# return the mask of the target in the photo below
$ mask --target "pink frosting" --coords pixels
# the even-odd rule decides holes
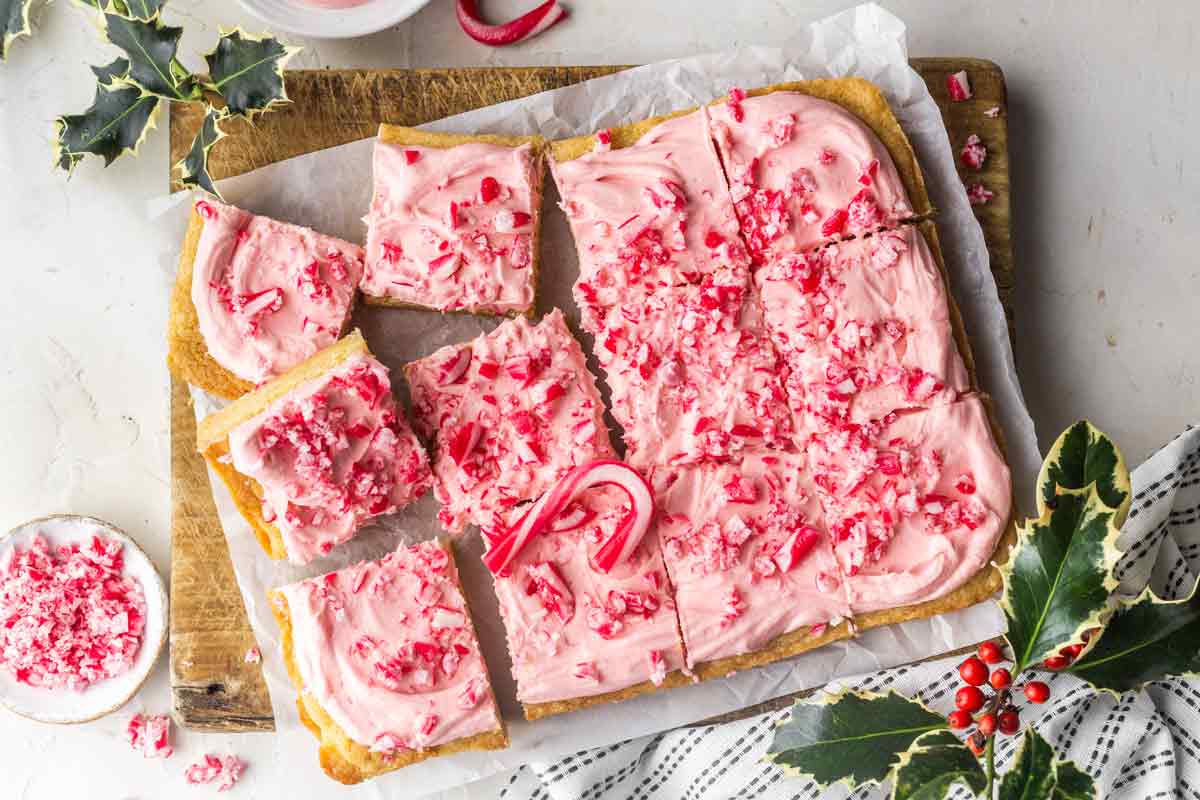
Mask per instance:
[[[824,430],[848,421],[861,422],[879,418],[892,411],[952,401],[958,393],[970,390],[967,373],[953,340],[944,283],[923,236],[916,227],[908,226],[807,253],[784,255],[756,273],[766,323],[776,345],[791,367],[790,393],[807,430]]]
[[[557,309],[535,326],[521,316],[466,344],[449,346],[405,368],[412,392],[415,425],[424,435],[437,438],[433,469],[437,479],[436,494],[443,506],[438,518],[448,531],[460,533],[468,522],[494,528],[498,515],[520,502],[537,498],[574,466],[596,459],[614,457],[603,417],[604,407],[579,345]]]
[[[954,403],[892,415],[882,422],[844,428],[814,437],[808,451],[811,474],[820,491],[820,499],[856,614],[940,597],[963,583],[986,564],[1006,526],[1011,507],[1011,474],[994,442],[982,402],[978,396],[968,396]]]
[[[242,379],[258,384],[281,374],[336,341],[345,327],[363,267],[363,250],[359,246],[294,225],[284,223],[211,200],[200,200],[195,207],[204,221],[193,264],[191,299],[197,313],[200,332],[212,357],[222,366]]]
[[[815,636],[850,612],[814,490],[807,479],[802,456],[776,453],[747,455],[740,463],[710,464],[682,469],[660,496],[660,532],[666,564],[675,588],[676,605],[691,665],[760,650],[774,637],[808,628]]]
[[[683,667],[683,657],[674,609],[655,531],[648,532],[632,557],[605,574],[591,567],[591,557],[629,511],[626,496],[617,489],[592,489],[560,516],[560,522],[574,517],[585,521],[580,527],[536,536],[521,552],[507,577],[496,577],[495,588],[507,634],[519,699],[525,703],[539,703],[616,691],[647,680],[660,684],[668,673]],[[514,524],[525,509],[518,507],[507,514],[507,521]]]
[[[620,301],[630,299],[629,288],[638,287],[645,290],[699,282],[705,276],[732,269],[737,275],[733,280],[744,280],[747,258],[738,233],[738,225],[717,156],[699,111],[661,122],[631,146],[612,150],[600,147],[577,159],[551,164],[580,257],[580,275],[573,292],[583,315],[584,329],[594,332],[606,309]]]
[[[509,147],[474,142],[444,149],[376,142],[374,158],[374,195],[367,221],[367,264],[361,287],[366,294],[446,310],[488,311],[502,314],[530,309],[534,299],[533,253],[531,246],[540,197],[534,197],[535,167],[531,146]]]
[[[857,117],[832,102],[793,92],[778,92],[742,99],[736,89],[728,102],[709,107],[710,128],[730,179],[730,188],[744,236],[755,263],[769,263],[772,258],[848,235],[855,235],[892,225],[913,214],[902,182],[887,149]]]
[[[385,367],[369,355],[357,355],[326,374],[299,387],[229,433],[231,462],[237,471],[256,480],[264,490],[263,516],[280,530],[289,560],[302,564],[329,552],[334,546],[351,538],[368,518],[400,509],[427,491],[432,480],[424,450],[397,411]]]
[[[406,749],[419,750],[499,728],[486,670],[452,558],[439,542],[430,541],[395,551],[377,562],[366,562],[281,588],[291,616],[294,659],[305,688],[350,738],[376,752],[390,753]]]
[[[628,460],[635,466],[674,465],[734,457],[747,450],[791,447],[792,427],[779,362],[769,340],[757,325],[755,304],[742,287],[705,285],[663,289],[647,297],[635,297],[611,309],[597,338],[596,352],[612,389],[613,415],[624,429]]]

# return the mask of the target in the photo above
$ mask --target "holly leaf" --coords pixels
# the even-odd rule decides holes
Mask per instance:
[[[1082,641],[1083,632],[1103,625],[1110,611],[1111,596],[1118,584],[1113,572],[1121,553],[1115,547],[1123,514],[1104,500],[1098,485],[1128,486],[1128,474],[1119,455],[1110,461],[1113,473],[1106,477],[1089,472],[1092,481],[1085,486],[1058,487],[1053,476],[1060,475],[1073,482],[1074,469],[1065,465],[1072,463],[1097,463],[1104,459],[1077,459],[1078,453],[1063,459],[1063,453],[1074,449],[1079,428],[1078,424],[1062,434],[1050,453],[1060,467],[1043,468],[1047,484],[1039,489],[1039,497],[1048,496],[1047,487],[1053,489],[1053,502],[1042,505],[1040,518],[1027,520],[1018,529],[1018,540],[1005,564],[1000,569],[1004,587],[1001,605],[1008,622],[1006,637],[1014,653],[1014,674],[1038,662],[1069,644]],[[1107,437],[1089,425],[1086,429],[1093,447],[1098,453]]]
[[[1095,644],[1070,665],[1069,671],[1100,689],[1117,693],[1139,688],[1145,683],[1169,676],[1200,672],[1200,594],[1194,586],[1190,597],[1175,601],[1162,600],[1149,587],[1135,600],[1118,608]]]
[[[55,122],[55,164],[69,173],[88,154],[103,157],[106,166],[124,153],[131,152],[135,153],[149,130],[153,127],[159,99],[119,76],[119,59],[108,66],[93,69],[100,81],[92,106],[82,114],[61,116]]]
[[[916,744],[900,757],[900,762],[895,773],[892,800],[942,800],[956,784],[964,785],[975,795],[980,794],[986,786],[987,778],[977,758],[949,731],[938,731],[921,737]]]
[[[1052,796],[1052,800],[1096,800],[1097,794],[1095,784],[1091,776],[1081,770],[1069,761],[1058,761],[1056,767],[1056,784]]]
[[[922,735],[947,728],[946,720],[923,705],[893,692],[884,695],[848,691],[794,704],[790,717],[778,725],[765,759],[778,765],[790,774],[810,776],[822,786],[843,780],[852,786],[867,782],[885,781],[900,763],[902,757]]]
[[[9,46],[17,38],[30,35],[31,31],[29,16],[32,0],[0,0],[0,62],[6,60]]]
[[[265,111],[276,105],[288,102],[283,76],[283,66],[300,49],[286,46],[270,36],[255,37],[237,29],[230,31],[222,31],[216,48],[205,56],[211,80],[206,86],[224,96],[229,113],[246,116]]]
[[[219,127],[219,122],[228,116],[227,111],[209,106],[201,127],[195,137],[188,153],[174,168],[180,172],[179,182],[186,187],[200,188],[219,197],[219,193],[208,170],[208,157],[213,146],[226,135]]]
[[[1050,800],[1056,784],[1056,766],[1054,752],[1048,742],[1032,728],[1027,728],[1025,732],[1012,768],[1002,777],[999,789],[999,800]]]
[[[128,77],[129,69],[129,63],[127,59],[122,58],[118,58],[109,64],[101,67],[93,67],[91,68],[101,86],[110,87],[117,83],[123,82]]]
[[[1128,473],[1121,454],[1112,441],[1088,421],[1082,419],[1061,435],[1044,461],[1038,479],[1038,512],[1042,514],[1060,492],[1082,492],[1094,484],[1102,500],[1117,511],[1117,526],[1123,524],[1131,499],[1131,490]]]
[[[110,42],[120,48],[127,56],[130,66],[128,78],[142,87],[149,93],[173,100],[191,101],[200,99],[202,95],[201,87],[194,76],[179,64],[175,56],[183,29],[163,25],[157,16],[148,21],[132,18],[106,10],[104,14],[105,32]]]
[[[166,0],[123,0],[125,11],[124,15],[131,18],[149,22],[157,17],[166,3]]]

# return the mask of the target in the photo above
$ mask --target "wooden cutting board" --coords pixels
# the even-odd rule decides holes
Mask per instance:
[[[245,663],[246,652],[255,645],[214,506],[204,462],[195,451],[195,422],[186,385],[171,379],[172,556],[171,569],[170,674],[176,720],[185,727],[228,732],[274,729],[272,709],[259,665]],[[216,146],[209,161],[214,178],[229,177],[290,157],[374,135],[380,121],[411,126],[619,71],[623,67],[533,67],[366,71],[290,71],[285,79],[292,106],[259,117],[253,126],[240,122],[224,123],[230,135]],[[925,79],[942,112],[956,154],[969,134],[977,132],[990,150],[984,170],[962,177],[981,182],[996,194],[991,204],[977,208],[1011,331],[1012,258],[1010,236],[1006,90],[1002,71],[990,61],[964,58],[914,59],[912,65]],[[172,165],[182,159],[202,119],[193,106],[170,106],[170,149]],[[960,70],[968,71],[975,95],[969,102],[949,103],[945,87],[945,76]],[[1001,114],[991,119],[983,112],[998,105]]]

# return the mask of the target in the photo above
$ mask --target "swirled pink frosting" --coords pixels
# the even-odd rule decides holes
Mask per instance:
[[[443,506],[438,519],[449,532],[460,533],[468,522],[484,527],[495,527],[497,515],[523,501],[536,499],[573,467],[594,459],[612,457],[611,443],[603,419],[603,404],[579,345],[567,327],[560,311],[554,310],[535,326],[522,316],[504,323],[491,332],[465,344],[449,346],[405,367],[412,394],[415,425],[420,432],[437,440],[434,458],[435,492]]]
[[[237,471],[256,480],[264,491],[263,517],[279,528],[289,560],[305,564],[352,537],[368,518],[398,510],[425,493],[432,481],[424,450],[395,407],[386,368],[369,355],[350,358],[326,374],[300,386],[229,433],[230,456]]]
[[[366,562],[281,588],[290,613],[294,661],[307,691],[351,739],[380,753],[420,750],[501,727],[485,667],[453,560],[440,542],[430,541],[400,549],[375,562]]]
[[[221,366],[243,379],[257,384],[279,375],[335,342],[346,326],[363,268],[363,250],[359,246],[294,225],[287,224],[211,200],[201,200],[195,206],[204,222],[193,263],[191,298],[197,314],[199,330],[211,355]]]
[[[481,143],[468,143],[449,148],[407,146],[376,141],[374,159],[374,196],[367,218],[366,268],[361,286],[365,294],[443,310],[504,313],[527,311],[534,302],[533,233],[541,198],[534,195],[538,168],[531,146],[510,147]]]
[[[660,685],[667,674],[684,666],[674,607],[655,531],[648,532],[632,557],[605,574],[592,567],[591,556],[611,534],[629,511],[627,497],[617,489],[600,488],[587,491],[563,516],[585,513],[587,521],[576,529],[542,534],[533,538],[517,558],[508,576],[495,578],[495,588],[505,626],[520,701],[528,704],[588,696],[619,690],[648,680]],[[524,510],[519,507],[506,514],[507,521],[514,524]]]

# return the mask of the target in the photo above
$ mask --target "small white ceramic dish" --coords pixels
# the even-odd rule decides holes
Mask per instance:
[[[152,562],[132,539],[112,525],[94,518],[71,515],[54,515],[25,522],[0,538],[0,554],[17,545],[25,549],[38,533],[43,534],[51,546],[73,542],[88,541],[99,530],[103,536],[121,541],[124,545],[124,574],[139,581],[143,589],[146,605],[146,623],[141,646],[130,670],[114,678],[94,683],[82,692],[36,688],[20,683],[7,671],[0,669],[0,704],[17,714],[42,722],[61,724],[74,724],[94,720],[120,708],[133,697],[148,677],[166,642],[168,602],[164,584]]]
[[[428,4],[429,0],[369,0],[361,5],[338,9],[321,8],[298,0],[239,0],[242,7],[274,28],[290,33],[320,39],[338,39],[359,37],[378,32],[403,21]]]

